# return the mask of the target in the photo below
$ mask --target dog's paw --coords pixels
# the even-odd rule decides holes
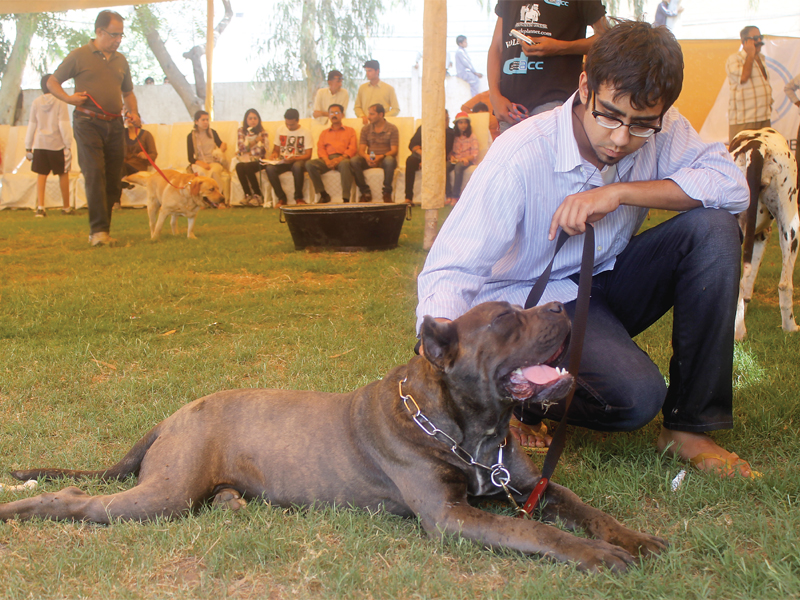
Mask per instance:
[[[665,539],[655,536],[631,530],[626,530],[612,540],[612,543],[623,548],[628,552],[636,556],[646,557],[650,555],[658,554],[667,549],[669,545]]]
[[[224,489],[217,493],[212,502],[212,506],[219,508],[235,511],[245,507],[247,503],[236,490],[228,488],[229,489]]]
[[[620,573],[627,571],[628,567],[636,562],[635,557],[624,548],[597,539],[580,539],[581,547],[574,560],[578,569],[590,572],[597,572],[604,568]]]

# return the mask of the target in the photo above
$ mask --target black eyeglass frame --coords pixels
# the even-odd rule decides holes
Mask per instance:
[[[98,28],[102,31],[114,39],[123,39],[125,36],[124,32],[118,33],[112,33],[103,28]]]
[[[759,35],[757,36],[752,36],[743,38],[743,41],[749,40],[758,41],[763,41],[764,39],[764,35]]]
[[[598,125],[607,129],[615,130],[622,126],[628,127],[630,135],[640,138],[649,138],[654,134],[662,130],[662,126],[651,126],[638,123],[625,123],[620,119],[616,117],[596,110],[596,93],[592,91],[592,109],[591,113]],[[598,117],[609,120],[610,122],[604,123]],[[634,128],[643,128],[639,133],[634,131]]]

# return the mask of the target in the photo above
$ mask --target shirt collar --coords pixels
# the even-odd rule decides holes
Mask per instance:
[[[581,156],[574,133],[573,126],[574,122],[572,108],[575,102],[580,102],[577,91],[560,107],[553,110],[561,111],[557,117],[557,154],[555,162],[555,172],[568,172],[583,166],[595,167]],[[625,157],[617,164],[617,170],[620,180],[632,168],[636,158],[655,138],[656,134],[650,137],[641,148],[632,154]]]

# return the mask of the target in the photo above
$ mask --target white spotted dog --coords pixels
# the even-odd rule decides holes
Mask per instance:
[[[746,303],[751,299],[754,284],[772,228],[772,221],[777,220],[782,257],[782,270],[778,288],[783,330],[787,332],[799,331],[793,313],[793,273],[798,251],[798,237],[800,233],[800,221],[798,214],[797,164],[785,139],[774,128],[742,131],[732,140],[729,149],[736,163],[747,177],[751,199],[748,211],[740,214],[739,221],[745,233],[743,252],[743,266],[735,329],[735,340],[742,341],[746,335],[744,319]]]

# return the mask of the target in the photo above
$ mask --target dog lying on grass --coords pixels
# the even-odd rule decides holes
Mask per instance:
[[[798,212],[797,164],[785,139],[774,128],[741,131],[732,141],[729,149],[735,161],[747,178],[751,194],[751,210],[740,214],[740,224],[745,231],[749,215],[755,215],[754,229],[755,233],[751,261],[746,247],[736,319],[735,340],[743,340],[746,335],[744,317],[747,303],[751,300],[754,284],[770,234],[773,220],[777,222],[782,258],[782,268],[778,291],[783,330],[787,332],[799,331],[793,313],[793,273],[798,251],[798,238],[800,234],[800,219]]]
[[[163,171],[169,181],[165,180],[159,173],[142,171],[126,176],[123,181],[136,185],[144,186],[147,191],[147,208],[149,220],[151,239],[157,239],[167,217],[171,217],[171,229],[173,234],[177,234],[177,216],[185,216],[188,220],[187,238],[196,239],[193,230],[196,216],[203,207],[215,208],[224,203],[224,198],[217,183],[211,178],[168,169]]]
[[[542,522],[490,513],[471,506],[468,500],[512,498],[522,504],[538,481],[541,474],[508,431],[513,407],[521,402],[550,402],[564,397],[574,384],[571,374],[553,367],[565,353],[571,324],[560,302],[525,310],[499,301],[478,305],[455,321],[441,324],[426,316],[420,333],[425,353],[390,371],[386,376],[351,393],[246,389],[219,392],[191,402],[149,431],[118,464],[100,471],[37,469],[12,472],[17,479],[72,477],[110,479],[138,475],[138,485],[120,493],[92,496],[74,487],[0,505],[0,520],[42,518],[110,523],[114,519],[146,520],[185,515],[209,500],[237,510],[249,499],[262,499],[282,507],[320,502],[379,509],[407,517],[417,516],[430,536],[459,535],[481,544],[574,563],[584,571],[607,567],[622,572],[639,557],[663,551],[665,540],[629,529],[607,514],[585,504],[566,488],[550,483],[541,512],[546,521],[558,519],[570,528],[581,528],[597,539],[582,538]]]

